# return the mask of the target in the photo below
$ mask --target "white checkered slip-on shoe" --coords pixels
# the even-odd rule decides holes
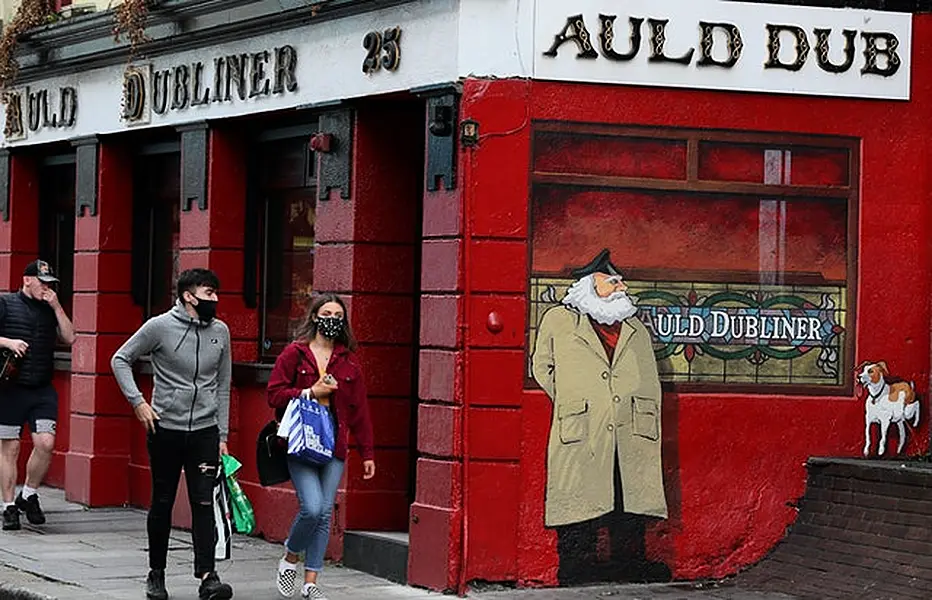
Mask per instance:
[[[302,599],[317,600],[327,600],[327,598],[319,587],[315,584],[306,583],[302,590]]]
[[[282,558],[279,563],[277,577],[277,587],[280,594],[284,597],[289,598],[293,596],[297,588],[297,565],[289,562]]]

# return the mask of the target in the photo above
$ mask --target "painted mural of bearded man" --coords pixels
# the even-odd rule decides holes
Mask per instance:
[[[637,309],[617,268],[610,262],[608,250],[603,250],[591,263],[571,273],[576,280],[558,306],[548,309],[541,319],[531,363],[534,378],[554,403],[549,439],[545,525],[557,529],[560,560],[558,577],[561,584],[606,580],[663,580],[671,577],[667,566],[645,560],[644,532],[648,518],[667,518],[661,459],[661,387],[649,332],[636,316]]]

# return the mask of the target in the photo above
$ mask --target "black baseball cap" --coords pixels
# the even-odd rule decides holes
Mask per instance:
[[[52,269],[46,261],[41,260],[37,260],[26,266],[23,275],[26,276],[32,276],[37,278],[44,283],[58,283],[59,279],[55,277]]]

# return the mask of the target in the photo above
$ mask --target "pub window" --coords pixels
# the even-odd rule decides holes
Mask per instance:
[[[143,309],[144,320],[169,310],[175,301],[174,283],[179,273],[180,255],[180,156],[177,142],[143,146],[134,159],[133,176],[133,292],[134,302]]]
[[[75,228],[75,172],[74,153],[64,155],[47,157],[40,166],[39,189],[39,232],[38,239],[39,257],[50,263],[60,281],[57,287],[57,293],[61,304],[67,314],[72,316]]]
[[[315,159],[309,145],[310,134],[317,130],[315,126],[298,127],[305,135],[293,137],[298,131],[286,131],[291,137],[265,136],[254,145],[251,202],[253,214],[249,215],[258,244],[258,307],[260,311],[259,353],[263,360],[274,360],[291,339],[294,330],[303,316],[313,290],[316,196]]]
[[[607,249],[638,308],[636,315],[650,332],[662,383],[679,390],[765,390],[795,393],[846,393],[850,386],[854,337],[858,143],[854,139],[676,129],[660,129],[540,122],[535,124],[531,208],[532,240],[528,347],[533,351],[536,328],[545,310],[560,303],[574,279],[571,274]],[[525,385],[536,386],[529,373]]]

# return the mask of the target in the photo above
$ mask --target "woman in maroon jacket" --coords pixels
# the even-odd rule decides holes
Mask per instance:
[[[286,347],[276,361],[268,385],[268,401],[280,421],[290,400],[304,395],[328,407],[336,420],[336,442],[332,461],[324,465],[314,465],[289,457],[287,465],[301,506],[285,543],[286,553],[279,564],[277,582],[279,592],[286,597],[292,596],[297,588],[297,565],[300,553],[305,552],[305,581],[302,591],[302,598],[326,599],[317,584],[329,538],[331,513],[346,458],[349,431],[353,434],[361,450],[365,479],[371,479],[375,473],[372,426],[363,374],[354,351],[355,341],[350,328],[343,301],[335,295],[322,295],[312,303],[293,343]]]

